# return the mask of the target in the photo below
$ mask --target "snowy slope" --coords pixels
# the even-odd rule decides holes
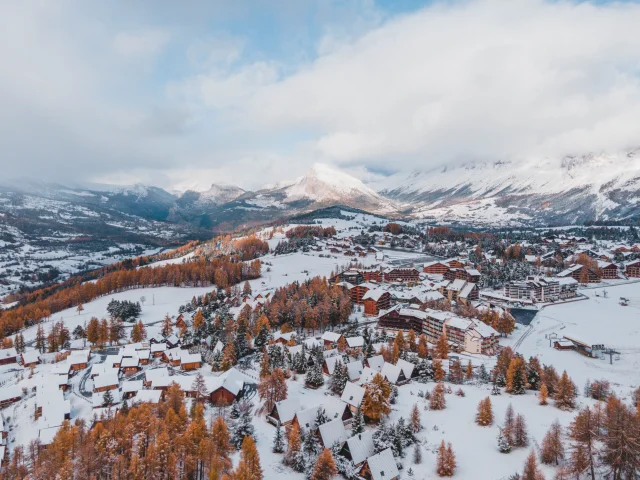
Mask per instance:
[[[199,201],[201,203],[209,203],[218,205],[230,202],[245,193],[243,189],[234,185],[224,184],[212,184],[210,188],[204,192],[200,192]]]
[[[492,199],[497,212],[510,215],[544,221],[557,221],[563,218],[571,223],[589,220],[623,219],[638,214],[640,208],[638,192],[640,185],[640,150],[624,153],[575,156],[560,158],[533,158],[522,161],[500,162],[484,162],[450,168],[441,168],[392,176],[379,186],[381,193],[402,203],[417,216],[441,218],[448,215],[452,219],[463,218],[480,205],[484,199]],[[445,207],[460,206],[453,211]]]

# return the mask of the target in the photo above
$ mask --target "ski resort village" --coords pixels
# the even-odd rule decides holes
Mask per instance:
[[[631,479],[640,477],[640,237],[633,227],[585,227],[473,230],[391,220],[351,208],[331,207],[258,229],[220,237],[151,256],[133,258],[74,276],[61,283],[7,295],[0,311],[1,344],[0,357],[0,478],[67,479],[327,479],[402,480],[448,477],[479,480]]]

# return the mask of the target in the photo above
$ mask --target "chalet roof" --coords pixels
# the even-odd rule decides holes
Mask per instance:
[[[136,357],[127,357],[123,359],[121,363],[121,368],[130,367],[138,367],[139,365],[139,359]]]
[[[144,374],[146,382],[152,382],[157,379],[162,378],[169,377],[169,371],[167,367],[160,367],[162,368],[157,368],[145,370]]]
[[[363,300],[372,299],[370,300],[378,301],[386,292],[387,291],[380,288],[378,288],[376,289],[371,289],[366,292],[363,296]]]
[[[341,282],[336,283],[337,286],[346,288],[349,290],[351,290],[355,285],[349,282],[345,281],[341,281]]]
[[[474,283],[467,282],[458,295],[462,298],[466,298],[469,296],[476,286],[476,284]]]
[[[104,374],[109,373],[116,374],[116,376],[118,372],[118,368],[112,367],[109,365],[105,363],[100,363],[102,364],[96,364],[92,365],[91,370],[91,376],[101,375]]]
[[[213,353],[220,352],[222,352],[224,348],[224,345],[219,339],[216,343],[216,344],[213,349]]]
[[[456,328],[465,331],[475,324],[472,320],[466,319],[461,317],[453,316],[448,319],[445,323],[448,327]]]
[[[301,429],[310,429],[314,430],[318,427],[315,422],[318,410],[323,407],[328,420],[341,419],[342,415],[347,407],[346,403],[331,397],[328,397],[321,406],[319,405],[296,412],[296,416]]]
[[[324,358],[326,359],[332,357],[341,355],[340,354],[340,353],[337,349],[333,348],[335,349],[328,349],[323,351],[322,353]]]
[[[305,343],[306,348],[310,349],[317,346],[317,347],[321,347],[323,345],[322,344],[321,340],[314,338],[309,338],[304,340],[304,345]]]
[[[13,347],[9,348],[0,350],[0,360],[5,359],[16,357],[18,356],[17,350]]]
[[[300,403],[298,398],[294,397],[276,403],[275,407],[277,410],[279,416],[280,422],[284,423],[288,422],[292,420],[296,413],[300,408]]]
[[[441,261],[436,260],[432,261],[424,263],[424,268],[425,268],[438,264],[440,264],[444,266],[448,267],[450,266],[446,263],[442,261]]]
[[[88,363],[90,356],[90,350],[78,350],[76,351],[72,351],[67,359],[67,363],[71,365],[84,363]]]
[[[382,355],[377,355],[371,357],[367,360],[368,364],[371,369],[376,371],[379,372],[381,371],[385,361]]]
[[[200,363],[202,362],[202,358],[200,353],[190,353],[186,352],[188,353],[183,353],[181,356],[181,363],[183,364]]]
[[[155,343],[151,345],[151,352],[154,353],[158,352],[162,352],[166,351],[167,347],[168,346],[164,343]]]
[[[159,403],[161,398],[162,392],[161,390],[139,390],[132,400],[132,403],[140,403],[144,402],[155,403]]]
[[[387,448],[379,453],[370,457],[366,460],[370,470],[372,480],[389,480],[398,477],[399,475],[395,459],[390,448]]]
[[[232,368],[225,373],[221,376],[216,378],[222,379],[221,386],[231,393],[237,396],[240,391],[243,390],[245,382],[245,378],[243,374],[238,370],[236,368]]]
[[[577,264],[572,266],[571,266],[556,275],[559,277],[565,277],[579,270],[583,267],[583,265]]]
[[[180,340],[178,336],[175,334],[171,334],[166,338],[166,342],[171,344],[174,345],[178,344]]]
[[[293,332],[288,332],[284,333],[280,332],[276,332],[273,336],[274,340],[284,339],[287,342],[297,335],[296,332],[292,331]]]
[[[40,360],[40,355],[39,351],[34,349],[35,350],[26,351],[22,353],[22,358],[23,364],[27,364],[39,362]]]
[[[382,369],[381,373],[387,380],[393,384],[397,383],[399,377],[402,371],[402,370],[399,366],[391,364],[392,363],[385,362]]]
[[[105,358],[104,364],[109,367],[113,367],[116,364],[120,364],[122,360],[122,354],[118,353],[120,354],[112,355],[107,355]]]
[[[578,282],[577,280],[570,276],[566,276],[568,277],[557,278],[556,280],[558,281],[559,285],[566,285],[577,284]]]
[[[478,270],[474,268],[470,268],[466,267],[465,269],[468,274],[474,276],[480,276],[481,274]]]
[[[22,389],[16,385],[10,386],[3,386],[0,390],[0,402],[2,402],[14,398],[20,398],[22,395]]]
[[[138,392],[138,391],[143,390],[143,381],[141,380],[137,380],[133,381],[127,381],[123,382],[121,386],[121,390],[123,393],[127,393]]]
[[[420,310],[409,308],[401,308],[398,310],[398,314],[402,316],[408,316],[424,320],[428,317],[427,312]]]
[[[464,288],[467,283],[466,280],[462,279],[455,279],[447,287],[448,290],[456,291],[460,291]]]
[[[44,446],[52,444],[54,438],[59,430],[61,425],[56,426],[48,427],[39,429],[38,437],[40,444]]]
[[[338,418],[318,426],[323,445],[328,449],[336,443],[341,443],[347,440],[348,436],[341,418]]]
[[[351,382],[347,382],[341,396],[341,400],[349,405],[356,407],[360,406],[364,396],[365,392],[365,388],[355,384]]]
[[[492,336],[499,336],[498,332],[492,327],[488,325],[481,321],[475,321],[473,326],[471,328],[477,332],[481,337],[486,338]]]
[[[325,358],[325,364],[326,364],[329,375],[333,375],[334,371],[335,371],[335,367],[338,362],[342,362],[342,358],[339,356],[331,356],[333,357]]]
[[[54,364],[50,370],[50,374],[55,375],[66,375],[69,373],[70,365],[65,362],[59,362],[61,363]]]
[[[362,362],[359,360],[354,361],[346,364],[348,375],[350,380],[354,381],[360,378],[362,374],[363,368]]]
[[[412,363],[402,359],[398,359],[396,365],[401,368],[402,371],[406,379],[410,379],[412,374],[415,367],[416,366]]]
[[[361,336],[358,336],[354,337],[350,337],[346,338],[347,343],[350,348],[354,348],[363,347],[364,345],[364,338]]]
[[[353,463],[357,465],[363,462],[374,454],[375,450],[373,439],[374,430],[370,430],[356,435],[347,440],[347,445],[352,458]]]
[[[101,374],[97,376],[93,379],[94,388],[100,388],[108,386],[118,385],[119,383],[118,375],[111,373],[107,373],[105,374]]]
[[[342,336],[342,335],[336,332],[331,331],[327,331],[321,336],[322,340],[332,342],[337,342]]]

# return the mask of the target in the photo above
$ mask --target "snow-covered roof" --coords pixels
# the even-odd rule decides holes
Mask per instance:
[[[359,379],[362,374],[363,368],[362,362],[359,360],[351,362],[346,365],[349,378],[349,380],[355,381],[355,380]]]
[[[480,336],[484,338],[492,336],[499,336],[498,332],[492,327],[488,325],[481,321],[475,321],[472,329],[476,331]]]
[[[466,280],[462,279],[454,279],[447,287],[447,289],[454,291],[460,291],[464,288],[467,283]]]
[[[356,407],[360,406],[361,403],[365,394],[365,388],[355,384],[351,382],[347,382],[341,396],[341,400],[349,405]]]
[[[151,345],[151,352],[153,353],[162,352],[166,351],[167,347],[166,343],[155,343]]]
[[[327,331],[321,336],[322,340],[332,342],[337,342],[340,338],[342,335],[336,332],[331,331]]]
[[[577,284],[578,282],[577,280],[570,276],[566,276],[568,277],[560,277],[555,279],[558,281],[559,285],[568,285]]]
[[[18,398],[22,396],[22,391],[20,387],[16,385],[12,385],[10,386],[3,386],[0,390],[0,402],[2,402],[14,398]]]
[[[133,397],[132,402],[135,403],[140,403],[144,402],[155,403],[159,403],[162,394],[162,390],[141,390]]]
[[[415,367],[416,366],[412,363],[402,359],[398,359],[396,365],[401,368],[402,371],[405,377],[405,378],[410,379],[413,371]]]
[[[9,348],[0,350],[0,360],[16,357],[18,356],[17,351],[14,347]]]
[[[121,387],[121,391],[124,393],[128,393],[137,392],[143,389],[143,381],[141,380],[136,380],[134,381],[126,381],[122,383]]]
[[[427,312],[415,309],[409,308],[401,308],[398,310],[398,314],[402,316],[409,316],[423,320],[424,320],[428,317]]]
[[[22,356],[23,364],[27,364],[39,362],[40,358],[40,354],[39,351],[34,349],[35,350],[26,351],[22,353]]]
[[[357,465],[363,462],[374,454],[375,448],[373,438],[374,430],[370,430],[356,435],[347,440],[347,445],[352,458],[353,463]]]
[[[390,448],[387,448],[379,453],[368,458],[367,461],[371,474],[371,480],[389,480],[399,476],[399,471],[398,471],[395,459]]]
[[[101,375],[107,373],[117,374],[118,372],[118,368],[109,366],[105,363],[100,363],[102,364],[96,364],[92,365],[91,370],[91,376]]]
[[[370,299],[376,301],[378,301],[386,292],[387,294],[386,290],[385,290],[379,288],[375,289],[372,289],[368,290],[362,298],[364,300]]]
[[[122,361],[122,354],[120,353],[116,355],[107,355],[105,358],[104,364],[110,367],[112,367],[116,364],[120,364]]]
[[[55,426],[43,428],[39,430],[38,438],[40,442],[40,444],[45,446],[51,444],[60,427],[60,425]]]
[[[309,338],[304,340],[304,345],[305,343],[306,348],[310,349],[314,347],[321,347],[322,345],[322,341],[318,339],[314,338]]]
[[[468,282],[465,285],[460,292],[459,295],[462,298],[466,298],[470,295],[474,288],[475,288],[476,284]]]
[[[200,363],[202,362],[202,358],[200,353],[190,353],[186,352],[188,353],[183,353],[181,356],[181,363],[184,364],[196,363]]]
[[[390,382],[394,384],[397,383],[399,377],[402,371],[400,367],[387,362],[385,362],[381,372],[384,377]]]
[[[276,403],[275,407],[278,413],[280,422],[284,423],[288,422],[292,420],[296,413],[300,408],[300,403],[298,397],[293,397]]]
[[[570,275],[574,272],[582,268],[582,264],[578,264],[571,266],[556,275],[559,277],[564,277],[568,275]]]
[[[121,363],[121,368],[130,367],[138,367],[139,365],[139,359],[136,357],[124,357]]]
[[[338,362],[342,362],[342,358],[339,356],[331,356],[333,357],[326,358],[325,361],[329,375],[333,375],[334,371],[335,371],[335,367]]]
[[[329,448],[336,443],[341,443],[347,440],[348,436],[341,418],[338,418],[318,426],[323,445],[327,448]]]
[[[465,331],[474,324],[472,320],[467,319],[460,317],[454,316],[447,319],[446,323],[447,327],[456,328]]]
[[[169,371],[167,367],[160,367],[162,368],[149,369],[144,372],[146,382],[152,382],[157,379],[169,377]]]
[[[368,364],[371,369],[376,371],[379,372],[381,371],[385,361],[382,355],[377,355],[371,357],[367,360]]]
[[[100,388],[108,386],[118,385],[119,383],[118,374],[106,373],[108,374],[101,374],[97,376],[93,379],[94,384],[94,388]]]
[[[347,343],[350,348],[354,348],[363,347],[364,345],[364,338],[361,336],[358,336],[354,337],[350,337],[346,338]]]

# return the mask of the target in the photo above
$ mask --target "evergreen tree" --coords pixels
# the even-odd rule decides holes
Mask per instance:
[[[441,410],[446,408],[445,388],[443,383],[439,382],[431,393],[431,397],[429,403],[429,408],[432,410]]]
[[[275,453],[282,453],[285,451],[284,438],[282,432],[282,430],[280,424],[276,427],[276,433],[274,437],[273,446],[272,451]]]
[[[540,470],[537,464],[535,452],[532,450],[525,463],[525,465],[521,479],[524,480],[544,480],[544,476]]]
[[[518,414],[515,419],[513,429],[513,446],[518,447],[525,447],[529,445],[528,434],[526,424],[523,414]]]
[[[445,446],[444,440],[442,440],[437,455],[437,472],[439,476],[444,477],[450,477],[454,475],[456,469],[456,465],[455,456],[452,449],[451,443]]]
[[[486,398],[480,401],[478,405],[478,411],[476,415],[476,423],[481,426],[489,426],[493,424],[494,419],[490,397],[486,397]]]
[[[506,391],[514,395],[521,395],[526,392],[527,384],[527,374],[525,361],[520,355],[516,355],[511,361],[507,372],[506,383]]]
[[[559,422],[556,420],[551,426],[549,430],[546,434],[542,442],[541,454],[541,463],[548,464],[559,465],[560,461],[564,459],[565,455],[565,451],[562,439],[562,428]]]
[[[509,404],[506,411],[504,423],[502,432],[510,445],[514,445],[514,434],[515,418],[515,414],[513,408],[511,404]]]
[[[421,447],[419,443],[415,443],[413,455],[413,460],[414,464],[418,465],[422,463],[422,454]]]
[[[436,344],[435,350],[435,354],[436,358],[441,359],[448,359],[448,355],[449,349],[447,337],[444,331],[439,338]]]
[[[114,399],[111,390],[106,390],[103,395],[103,404],[106,408],[114,403]]]
[[[329,420],[326,414],[325,408],[321,406],[317,409],[315,421],[315,425],[318,427],[328,422]]]
[[[247,480],[263,480],[263,472],[261,467],[259,454],[253,436],[245,436],[245,437],[242,443],[240,457],[239,468],[245,464],[250,475]]]
[[[353,436],[365,432],[365,422],[364,417],[361,406],[358,406],[353,419],[351,432]]]
[[[199,371],[193,381],[191,389],[195,394],[195,398],[196,402],[200,402],[204,401],[208,394],[208,389],[203,375]]]
[[[391,412],[389,399],[391,394],[391,387],[388,381],[378,373],[374,375],[371,382],[365,385],[365,393],[362,404],[362,411],[366,417],[374,421],[379,421]]]
[[[321,366],[321,362],[315,361],[311,367],[307,371],[305,379],[305,384],[313,388],[317,388],[321,387],[324,383],[323,375]]]
[[[348,480],[356,480],[358,471],[352,461],[341,455],[342,444],[339,442],[335,442],[331,449],[338,473]]]
[[[252,406],[248,401],[244,401],[239,405],[240,412],[240,416],[237,421],[234,422],[233,427],[233,431],[231,437],[231,443],[238,449],[240,449],[246,436],[254,437],[254,427],[252,423]]]
[[[489,381],[489,375],[484,364],[483,365],[482,363],[478,369],[478,379],[483,383],[485,383]]]
[[[411,413],[411,424],[412,432],[415,434],[422,430],[421,420],[420,413],[417,403],[414,403]]]
[[[509,440],[505,435],[503,430],[501,427],[499,430],[498,438],[497,436],[498,450],[502,453],[507,453],[511,452],[511,444]]]
[[[36,334],[35,344],[35,348],[41,353],[44,353],[46,350],[46,341],[44,332],[43,328],[41,324],[38,324]]]
[[[529,388],[533,390],[539,390],[541,387],[541,366],[537,357],[532,356],[529,360],[527,367],[527,383],[529,384]]]
[[[336,476],[338,472],[332,453],[329,449],[325,448],[318,457],[314,467],[312,476],[312,480],[330,480]]]
[[[284,459],[285,464],[297,471],[302,472],[305,466],[304,462],[304,458],[302,454],[301,433],[298,424],[294,423],[292,426],[288,436],[288,441],[287,448]]]
[[[539,395],[538,393],[539,404],[543,406],[548,404],[548,391],[547,387],[545,383],[543,383],[540,388]]]
[[[588,467],[590,471],[591,478],[595,478],[595,470],[596,464],[595,459],[597,452],[597,442],[600,437],[600,427],[593,410],[588,407],[586,407],[575,416],[569,427],[569,437],[572,441],[574,446],[571,453],[570,460],[571,470],[578,476]]]
[[[348,371],[346,366],[341,361],[337,361],[335,365],[333,374],[331,378],[330,384],[330,388],[332,392],[338,395],[341,395],[345,387],[348,380]]]
[[[564,371],[560,379],[557,383],[553,398],[554,398],[556,407],[565,410],[569,410],[575,408],[575,392],[576,394],[575,386],[568,376],[566,371]]]

